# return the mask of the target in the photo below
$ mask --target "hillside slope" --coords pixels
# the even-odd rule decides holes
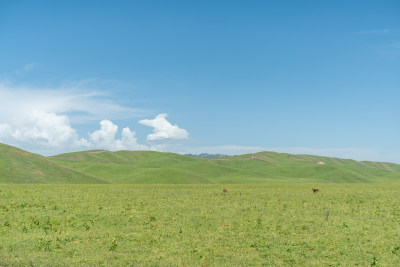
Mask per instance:
[[[70,169],[66,167],[49,160],[48,158],[35,154],[10,146],[0,143],[0,183],[71,183],[75,184],[84,183],[88,184],[103,183],[107,183],[107,181],[97,178],[89,174],[83,173],[79,171]]]
[[[49,158],[55,162],[69,167],[107,180],[113,183],[153,183],[176,184],[205,183],[214,183],[208,177],[207,173],[211,174],[219,169],[224,172],[226,167],[220,167],[211,165],[204,161],[194,158],[171,153],[165,153],[150,151],[124,151],[112,152],[97,150],[95,151],[88,151],[69,153],[59,155]],[[209,173],[206,169],[210,169]]]
[[[62,154],[49,158],[55,162],[109,181],[113,183],[213,183],[246,183],[289,182],[381,182],[400,181],[400,165],[391,163],[371,162],[361,162],[353,160],[325,157],[306,155],[296,155],[272,152],[266,152],[221,158],[202,158],[190,157],[177,154],[148,151],[124,151],[112,152],[97,150]]]

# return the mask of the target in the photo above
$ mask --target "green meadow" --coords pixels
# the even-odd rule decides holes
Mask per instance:
[[[100,151],[85,151],[58,155],[46,159],[53,163],[98,179],[98,181],[106,181],[110,183],[131,184],[214,184],[238,184],[284,182],[311,183],[372,182],[391,182],[400,181],[400,165],[391,163],[358,161],[353,160],[307,155],[296,155],[272,152],[263,152],[230,157],[214,158],[195,158],[172,153],[165,153],[150,151],[120,151],[116,152]]]
[[[252,184],[220,185],[216,184],[178,185],[72,185],[2,184],[0,191],[0,266],[7,266],[400,266],[400,183],[325,183],[319,184],[297,183],[270,183],[266,184]],[[320,192],[313,194],[311,187],[319,188]],[[229,193],[223,193],[222,188],[227,188]]]
[[[86,151],[63,154],[50,157],[45,157],[22,150],[15,147],[0,144],[0,183],[37,184],[267,184],[276,182],[301,183],[383,183],[400,181],[400,165],[391,163],[362,161],[309,155],[299,155],[271,152],[264,152],[227,157],[213,158],[202,158],[186,156],[172,153],[166,153],[151,151],[123,151],[111,152],[102,150]]]
[[[228,157],[203,158],[149,151],[125,151],[111,152],[100,150],[77,152],[45,157],[0,143],[0,266],[400,266],[400,165],[391,163],[358,161],[326,157],[267,152]],[[313,193],[312,188],[320,189],[319,193]],[[225,187],[229,192],[223,193]]]

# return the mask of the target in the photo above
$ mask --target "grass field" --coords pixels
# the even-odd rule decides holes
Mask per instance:
[[[78,265],[103,266],[248,266],[400,266],[400,183],[358,184],[295,184],[278,183],[257,185],[49,185],[20,185],[2,184],[0,191],[0,266],[74,266]],[[311,190],[312,186],[320,188],[320,192],[314,195]],[[221,193],[224,186],[229,190],[227,194]]]
[[[59,183],[63,184],[67,183],[78,184],[84,183],[88,184],[109,183],[109,182],[79,171],[70,169],[66,167],[51,161],[48,158],[22,150],[18,148],[6,145],[0,143],[0,183]]]
[[[299,155],[271,152],[263,152],[218,158],[203,158],[186,156],[172,153],[166,153],[151,151],[122,151],[112,152],[101,150],[83,151],[57,155],[50,157],[45,157],[0,143],[0,184],[16,183],[25,184],[33,183],[38,184],[267,184],[275,182],[316,183],[387,183],[400,181],[400,164],[380,162],[357,161],[353,160],[309,155]]]
[[[58,155],[47,159],[55,163],[110,183],[117,183],[126,184],[130,183],[139,184],[198,184],[215,183],[232,184],[267,183],[284,181],[301,183],[306,182],[316,183],[331,182],[337,183],[364,182],[400,182],[400,164],[377,162],[361,162],[353,160],[307,155],[296,155],[272,152],[263,152],[230,157],[206,159],[190,157],[172,153],[164,153],[152,151],[120,151],[116,152],[100,151],[84,151]]]

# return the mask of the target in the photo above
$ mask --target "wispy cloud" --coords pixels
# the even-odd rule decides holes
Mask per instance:
[[[30,148],[39,153],[52,154],[69,151],[99,148],[114,150],[130,149],[132,150],[149,149],[148,146],[138,144],[135,133],[128,128],[122,129],[121,138],[117,138],[118,126],[106,119],[130,119],[144,116],[147,111],[124,106],[112,101],[107,93],[90,90],[86,90],[82,84],[76,84],[55,88],[35,88],[23,86],[18,86],[5,82],[0,82],[0,142],[18,146],[26,149]],[[72,125],[81,123],[94,122],[100,121],[100,128],[87,136],[79,137],[77,131]]]
[[[119,104],[111,100],[107,93],[93,90],[86,90],[85,88],[74,85],[72,86],[65,86],[57,88],[35,88],[23,86],[18,86],[5,82],[0,82],[0,121],[4,121],[16,116],[20,117],[29,114],[34,110],[41,110],[43,111],[69,115],[72,123],[84,123],[90,121],[98,121],[105,118],[114,119],[122,119],[142,117],[147,114],[146,110],[127,107]]]
[[[33,70],[37,67],[38,64],[36,63],[30,63],[28,64],[27,64],[23,66],[20,69],[16,70],[16,74],[20,75],[23,74],[27,73]]]
[[[399,42],[395,42],[384,46],[379,51],[381,55],[387,58],[392,59],[398,59],[400,56],[400,40]]]
[[[121,105],[111,100],[108,94],[94,90],[83,90],[84,86],[81,84],[53,89],[33,88],[18,86],[3,82],[0,86],[0,142],[18,146],[31,151],[48,155],[71,151],[91,149],[124,150],[151,150],[198,154],[203,153],[217,153],[234,155],[264,151],[272,151],[296,154],[309,154],[361,160],[386,161],[400,163],[400,153],[391,151],[385,151],[363,148],[323,148],[287,147],[266,147],[233,145],[217,146],[192,147],[185,143],[189,136],[188,131],[168,121],[165,113],[160,114],[152,119],[141,119],[138,123],[151,127],[154,131],[146,137],[149,144],[142,144],[137,140],[135,131],[127,127],[121,128],[112,122],[113,119],[146,117],[148,114],[144,111]],[[100,122],[99,128],[92,131],[86,136],[78,136],[77,130],[73,127],[74,123],[89,122]],[[400,52],[400,43],[396,43],[389,48]]]
[[[27,64],[23,67],[24,71],[30,71],[34,69],[37,65],[36,63],[29,63],[31,64]]]
[[[375,30],[369,30],[356,32],[356,34],[363,35],[377,35],[388,34],[392,32],[392,30],[390,29],[379,29]]]
[[[150,150],[167,151],[180,140],[188,139],[189,135],[186,130],[172,124],[166,119],[167,113],[160,114],[153,119],[143,119],[138,122],[154,129],[153,133],[148,135],[147,139],[151,144],[139,144],[134,131],[127,127],[119,131],[119,126],[113,123],[111,119],[130,119],[144,116],[146,111],[123,106],[111,100],[107,93],[94,91],[84,90],[82,84],[74,84],[70,86],[53,89],[33,88],[22,87],[3,82],[0,86],[0,142],[20,147],[26,149],[31,148],[35,152],[47,155],[71,151],[93,149],[104,149],[113,151],[120,150]],[[86,136],[78,136],[78,132],[72,124],[100,121],[100,128],[90,133]]]

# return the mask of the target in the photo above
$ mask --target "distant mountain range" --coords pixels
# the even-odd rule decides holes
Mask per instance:
[[[264,152],[235,156],[217,155],[213,154],[187,155],[149,151],[125,151],[111,152],[103,150],[98,150],[68,153],[50,157],[45,157],[22,150],[8,145],[0,144],[0,183],[83,183],[87,184],[104,183],[149,184],[147,183],[161,184],[236,183],[266,183],[275,182],[320,183],[331,182],[335,183],[372,182],[391,182],[400,181],[400,164],[364,161],[307,155],[299,155],[271,152]]]

